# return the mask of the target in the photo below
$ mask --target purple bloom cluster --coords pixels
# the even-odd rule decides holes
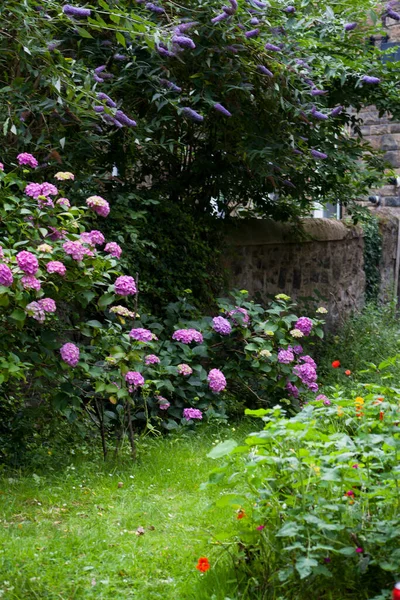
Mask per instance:
[[[93,230],[89,232],[90,239],[90,243],[93,245],[102,245],[105,243],[105,239],[103,234],[99,231],[97,230]]]
[[[314,158],[323,160],[329,157],[328,156],[328,155],[319,151],[312,149],[311,152],[311,154]]]
[[[136,121],[135,121],[127,116],[123,111],[119,110],[117,110],[115,114],[115,119],[122,125],[129,127],[136,127],[137,125]]]
[[[152,354],[145,356],[145,362],[146,366],[148,366],[154,364],[158,364],[160,363],[160,359],[156,355]]]
[[[145,5],[145,8],[157,14],[161,14],[165,12],[165,11],[162,7],[158,6],[153,3],[149,2],[148,1]]]
[[[44,312],[52,313],[56,312],[56,304],[54,300],[50,298],[44,298],[40,300],[39,299],[38,303],[41,308]]]
[[[203,338],[202,334],[198,331],[194,329],[179,329],[172,334],[172,339],[180,342],[185,344],[189,344],[193,342],[199,343],[203,343]]]
[[[362,77],[362,81],[367,84],[378,84],[380,83],[380,79],[377,77],[365,75]]]
[[[251,30],[246,32],[245,35],[246,38],[248,39],[256,37],[259,35],[260,31],[257,27],[256,29]]]
[[[163,410],[167,410],[170,406],[170,404],[166,398],[160,395],[155,396],[156,400],[157,399],[159,406],[160,409]]]
[[[190,376],[193,372],[192,368],[188,365],[184,363],[177,365],[177,370],[178,374],[186,376]]]
[[[328,406],[331,405],[331,401],[323,394],[321,394],[316,397],[316,401],[322,401],[324,405]]]
[[[60,352],[62,360],[70,366],[74,367],[78,364],[80,355],[79,348],[75,344],[71,343],[66,343],[60,348]]]
[[[330,116],[335,116],[339,115],[343,111],[343,107],[342,106],[338,106],[333,109],[332,110],[330,114],[332,115]]]
[[[91,13],[91,11],[92,10],[78,7],[76,7],[68,4],[63,6],[63,13],[68,16],[77,17],[89,17]]]
[[[182,88],[173,83],[166,79],[160,79],[160,84],[169,89],[172,91],[179,93],[182,92]]]
[[[45,322],[45,314],[44,309],[40,306],[39,302],[37,302],[33,301],[26,306],[25,310],[28,316],[29,316],[41,323]]]
[[[104,100],[106,101],[106,105],[111,108],[116,108],[117,106],[115,102],[106,94],[104,92],[100,92],[97,94],[97,98],[100,100]]]
[[[10,269],[6,264],[2,263],[0,265],[0,285],[7,287],[11,286],[13,282],[13,277],[12,273]]]
[[[99,196],[90,196],[86,201],[87,206],[91,209],[97,214],[104,217],[107,217],[110,211],[109,203],[106,200]]]
[[[193,121],[198,122],[203,122],[204,118],[204,117],[189,107],[183,107],[182,112],[184,115]]]
[[[246,309],[241,307],[236,307],[227,314],[231,318],[235,325],[244,326],[248,326],[246,325],[250,322],[250,318]],[[235,317],[236,315],[241,315],[238,320]]]
[[[145,342],[150,342],[154,339],[154,335],[153,334],[150,330],[142,328],[134,328],[129,332],[129,336],[136,340],[136,341]]]
[[[279,52],[281,51],[281,48],[271,43],[267,43],[265,46],[265,49],[270,51]]]
[[[182,35],[174,35],[172,39],[172,42],[176,44],[182,48],[194,49],[197,47],[196,46],[194,42],[190,37]]]
[[[357,25],[358,25],[357,22],[352,22],[344,25],[345,32],[346,31],[351,31],[355,29],[356,29]]]
[[[120,246],[115,242],[111,242],[107,243],[104,250],[109,254],[115,258],[119,259],[122,253],[122,250]]]
[[[143,377],[140,372],[134,371],[128,371],[125,375],[125,380],[129,385],[133,385],[135,388],[138,387],[143,386],[145,381]]]
[[[232,115],[222,104],[218,103],[214,104],[214,109],[218,112],[222,114],[227,117],[231,117]]]
[[[302,362],[310,365],[315,369],[317,368],[317,365],[312,357],[308,355],[304,355],[299,358],[300,362],[301,360]]]
[[[78,241],[68,241],[63,244],[63,248],[66,254],[70,255],[73,259],[78,261],[82,261],[86,253],[85,247]]]
[[[257,65],[257,69],[259,72],[272,78],[273,77],[273,73],[263,65]]]
[[[121,276],[116,279],[114,286],[116,294],[123,296],[133,295],[137,293],[136,283],[133,277],[129,276]]]
[[[291,348],[286,349],[288,350],[282,349],[278,350],[278,355],[277,359],[279,363],[284,364],[289,364],[294,361],[294,354]]]
[[[299,396],[299,390],[296,385],[292,384],[291,382],[287,382],[285,389],[288,391],[289,395],[293,396],[294,398],[298,398]]]
[[[295,324],[295,329],[299,329],[305,336],[309,336],[313,327],[313,322],[310,318],[306,317],[300,317]]]
[[[189,408],[185,408],[183,411],[183,416],[188,422],[192,419],[202,419],[203,416],[201,411],[199,409]]]
[[[47,263],[46,268],[46,269],[49,274],[54,273],[64,276],[66,272],[66,268],[64,264],[62,262],[58,261],[51,261]]]
[[[209,383],[209,388],[215,393],[219,393],[225,389],[227,384],[226,379],[223,373],[218,369],[212,369],[208,374],[207,379]]]
[[[25,275],[21,278],[21,282],[25,290],[26,289],[32,289],[38,292],[41,288],[41,282],[33,275]]]
[[[22,251],[16,254],[16,258],[19,268],[23,271],[28,274],[34,275],[38,271],[39,265],[37,258],[30,252],[26,251]]]
[[[301,345],[297,345],[292,347],[292,351],[297,355],[302,354],[303,352],[303,347]]]
[[[316,383],[317,378],[317,374],[315,368],[311,365],[307,363],[302,364],[294,366],[293,372],[299,377],[303,384],[312,389],[311,385]]]
[[[230,322],[222,316],[218,316],[213,318],[212,323],[212,328],[218,333],[222,335],[228,335],[231,333],[232,329]]]
[[[32,168],[36,168],[38,166],[38,162],[35,157],[31,154],[27,153],[21,153],[17,156],[18,164],[21,166],[28,166]]]

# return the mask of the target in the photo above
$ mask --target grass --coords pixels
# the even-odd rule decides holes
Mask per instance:
[[[242,439],[252,424],[246,423],[236,428],[202,429],[195,435],[150,440],[141,442],[138,464],[124,459],[118,463],[103,463],[99,456],[79,458],[73,456],[66,466],[59,469],[55,460],[50,471],[48,464],[44,474],[6,474],[0,481],[1,527],[0,576],[0,597],[12,600],[45,599],[63,600],[100,598],[113,600],[128,598],[175,600],[198,600],[202,598],[225,598],[223,591],[227,583],[210,573],[206,578],[195,569],[198,557],[205,555],[214,563],[221,558],[221,551],[214,551],[210,545],[213,535],[237,522],[231,509],[208,509],[217,490],[200,490],[200,484],[208,479],[208,473],[216,465],[206,456],[215,441],[232,437]]]

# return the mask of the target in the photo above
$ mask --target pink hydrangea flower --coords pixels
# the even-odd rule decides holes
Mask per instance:
[[[212,323],[212,328],[218,333],[222,335],[228,335],[231,333],[232,329],[230,322],[222,316],[218,316],[213,318]]]
[[[145,362],[146,366],[148,366],[154,364],[158,364],[160,363],[160,359],[156,355],[152,354],[145,356]]]
[[[29,316],[41,323],[45,322],[45,313],[42,307],[40,306],[39,302],[34,302],[29,303],[26,307],[25,310],[28,316]]]
[[[187,408],[183,409],[183,417],[188,421],[192,419],[202,419],[203,417],[202,413],[199,409],[191,408]]]
[[[137,293],[136,283],[133,277],[129,276],[121,276],[116,279],[114,286],[116,294],[123,296],[133,295]]]
[[[52,199],[48,197],[43,196],[39,196],[38,199],[38,205],[40,209],[47,207],[54,208],[54,203]]]
[[[32,289],[38,292],[41,288],[41,283],[35,276],[31,275],[25,275],[21,278],[21,282],[25,290],[26,289]]]
[[[192,368],[188,365],[184,363],[177,365],[177,373],[185,376],[190,376],[193,372]]]
[[[134,371],[128,371],[125,375],[125,380],[129,385],[133,385],[136,389],[136,387],[140,387],[144,385],[145,381],[143,377],[140,372]]]
[[[25,194],[35,199],[37,199],[40,194],[41,196],[41,185],[36,183],[29,183],[25,188]]]
[[[0,162],[0,171],[4,171],[4,164]]]
[[[38,261],[34,254],[30,252],[26,251],[22,251],[16,254],[16,258],[19,268],[23,271],[28,274],[34,275],[37,271],[39,267]]]
[[[189,344],[192,342],[201,343],[203,342],[203,338],[202,334],[198,331],[194,329],[181,329],[174,332],[172,336],[172,339],[180,342],[185,344]]]
[[[298,355],[303,353],[303,347],[301,345],[297,345],[292,347],[292,352],[293,350],[294,354]]]
[[[38,301],[38,303],[44,312],[52,313],[56,312],[56,304],[54,300],[50,298],[44,298]]]
[[[310,365],[311,366],[315,369],[317,368],[317,365],[312,357],[308,355],[304,355],[299,358],[299,360]]]
[[[63,248],[66,253],[66,254],[70,255],[73,259],[78,261],[82,261],[84,256],[85,256],[85,249],[83,245],[78,241],[68,241],[63,244]]]
[[[289,392],[287,393],[297,399],[299,396],[299,390],[296,385],[292,384],[289,380],[286,384],[285,389]]]
[[[1,263],[0,266],[0,285],[7,287],[11,286],[13,282],[13,276],[11,271],[9,267],[3,263]]]
[[[89,232],[90,239],[92,245],[102,245],[105,243],[105,239],[103,234],[99,231],[97,230],[93,230]]]
[[[18,164],[21,166],[28,166],[32,168],[36,168],[38,166],[38,162],[34,156],[32,154],[28,153],[21,153],[17,156]]]
[[[167,410],[170,406],[170,404],[167,399],[160,395],[157,395],[156,398],[158,402],[160,410]]]
[[[250,322],[250,318],[246,309],[241,307],[236,307],[227,314],[231,318],[235,325],[244,326],[248,326],[246,325]],[[235,317],[235,315],[241,315],[238,320]]]
[[[62,262],[58,261],[51,261],[47,263],[46,268],[47,272],[50,274],[55,273],[64,276],[66,272],[66,268],[64,264]]]
[[[136,340],[136,341],[145,342],[149,342],[153,340],[153,334],[150,330],[142,328],[134,328],[129,332],[129,336]]]
[[[41,186],[41,195],[47,196],[52,195],[54,196],[58,194],[58,190],[57,187],[52,184],[48,182],[44,182]]]
[[[97,214],[104,217],[107,217],[110,211],[110,207],[108,202],[100,196],[90,196],[86,201],[87,206]]]
[[[209,383],[209,388],[215,393],[219,393],[225,389],[227,384],[226,379],[222,372],[218,369],[212,369],[208,374],[207,379]]]
[[[74,367],[78,364],[80,356],[80,352],[78,347],[72,343],[66,343],[60,348],[60,352],[62,360],[70,366]]]
[[[315,368],[307,363],[303,364],[294,366],[293,372],[299,377],[303,384],[304,384],[308,387],[313,391],[318,391],[315,389],[315,385],[311,385],[316,382],[317,378],[317,374]]]
[[[108,243],[107,243],[104,250],[109,254],[114,257],[118,259],[119,259],[122,253],[122,250],[120,246],[115,242],[110,242]]]
[[[61,230],[61,231],[51,226],[49,228],[50,232],[49,236],[50,240],[54,241],[58,241],[60,239],[64,239],[66,236],[66,232],[65,230]]]
[[[281,349],[279,350],[277,359],[279,363],[284,364],[288,364],[294,361],[294,354],[290,348],[286,349],[288,350]]]
[[[61,198],[56,201],[56,204],[62,206],[66,208],[70,208],[70,203],[69,199],[65,198]]]
[[[313,327],[313,322],[310,318],[306,317],[300,317],[294,325],[295,329],[298,329],[306,336],[310,335],[310,333]]]
[[[0,258],[4,258],[4,252],[2,246],[0,246]]]

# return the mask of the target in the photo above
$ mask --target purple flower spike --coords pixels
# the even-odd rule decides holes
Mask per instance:
[[[169,81],[165,79],[160,79],[160,84],[169,89],[172,91],[179,93],[182,92],[182,88]]]
[[[379,84],[380,82],[380,78],[371,76],[365,75],[362,77],[362,81],[367,84]]]
[[[353,22],[349,23],[346,23],[344,27],[345,31],[351,31],[355,29],[356,29],[357,25],[358,25],[357,22]]]
[[[257,37],[259,35],[260,31],[259,29],[254,29],[245,33],[245,37],[249,39],[250,38]]]
[[[339,106],[335,108],[330,112],[331,116],[335,116],[339,115],[343,111],[343,107],[341,106]]]
[[[325,95],[329,92],[322,90],[318,89],[314,89],[311,91],[311,95],[314,96],[320,96]]]
[[[104,111],[104,107],[99,105],[97,105],[93,107],[94,111],[97,113],[103,113]]]
[[[293,6],[289,6],[282,10],[285,10],[283,11],[290,14],[294,14],[296,11],[295,7]]]
[[[197,47],[196,46],[192,39],[189,37],[181,35],[174,35],[172,39],[172,42],[178,44],[180,47],[185,48],[194,49]]]
[[[182,111],[184,115],[185,116],[192,120],[196,122],[203,122],[204,118],[204,117],[189,107],[184,107]]]
[[[117,105],[116,104],[108,95],[102,92],[101,92],[97,94],[97,98],[100,100],[105,100],[107,106],[112,108],[116,108]]]
[[[257,65],[257,70],[263,74],[268,76],[272,78],[273,77],[273,73],[268,69],[264,66],[262,65]]]
[[[119,110],[117,110],[115,116],[116,119],[121,123],[126,126],[131,127],[136,127],[137,123],[133,120],[128,117],[123,111]]]
[[[265,49],[268,50],[276,52],[280,52],[281,50],[282,49],[273,44],[269,43],[268,42],[265,46]]]
[[[63,6],[63,13],[68,16],[77,17],[89,17],[91,13],[91,10],[89,9],[82,8],[78,7],[74,7],[70,5],[66,4],[68,5]]]
[[[400,14],[396,12],[391,8],[388,8],[386,15],[392,19],[398,21],[400,21]]]
[[[323,113],[314,109],[311,112],[311,114],[315,119],[320,120],[327,120],[329,117]]]
[[[100,77],[96,74],[94,74],[94,80],[98,83],[103,83],[104,81],[104,79]]]
[[[211,23],[215,24],[220,22],[228,18],[229,17],[228,13],[224,12],[211,19]]]
[[[113,56],[114,60],[122,62],[123,61],[127,60],[127,56],[120,54],[118,54],[118,53]]]
[[[230,3],[234,12],[236,12],[238,8],[238,4],[237,0],[229,0]]]
[[[164,44],[160,44],[155,46],[158,53],[162,56],[170,58],[176,57],[175,53],[168,50],[166,46]]]
[[[227,117],[231,117],[232,115],[224,106],[219,103],[215,103],[217,104],[214,104],[214,109],[218,112],[222,114]]]
[[[319,151],[313,149],[312,151],[311,149],[311,154],[314,158],[323,160],[328,158],[328,155]]]
[[[303,153],[303,152],[296,148],[292,148],[293,153],[298,155],[302,155]]]
[[[266,4],[258,0],[253,0],[253,4],[259,8],[266,8],[267,6]]]
[[[97,75],[106,69],[106,65],[102,65],[94,69],[94,71]]]
[[[145,4],[145,8],[157,14],[161,14],[165,12],[164,8],[161,7],[154,4],[155,3],[148,2]]]
[[[179,25],[175,28],[175,32],[180,33],[184,33],[186,32],[199,23],[197,22],[186,22],[188,23],[183,23]]]
[[[260,21],[259,20],[257,17],[253,17],[250,21],[250,24],[253,25],[258,25]]]

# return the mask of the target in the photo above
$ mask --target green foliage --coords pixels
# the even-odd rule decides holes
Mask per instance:
[[[382,384],[365,384],[363,397],[338,391],[330,396],[330,402],[312,402],[293,418],[289,419],[280,405],[270,409],[245,412],[264,421],[264,430],[250,434],[240,447],[226,442],[213,449],[209,456],[228,455],[224,463],[211,473],[210,483],[223,485],[227,493],[215,502],[216,506],[231,506],[240,519],[234,540],[237,544],[236,569],[243,574],[239,585],[246,587],[248,596],[272,600],[284,597],[288,600],[316,596],[336,600],[349,597],[366,599],[385,596],[399,577],[398,548],[397,540],[400,532],[400,520],[398,499],[400,435],[398,431],[400,389],[382,381]],[[384,372],[398,357],[378,366]]]
[[[378,298],[380,282],[381,280],[379,268],[382,256],[382,236],[380,232],[378,220],[373,215],[372,217],[363,223],[364,239],[364,268],[366,276],[366,297],[367,301],[376,301]]]

